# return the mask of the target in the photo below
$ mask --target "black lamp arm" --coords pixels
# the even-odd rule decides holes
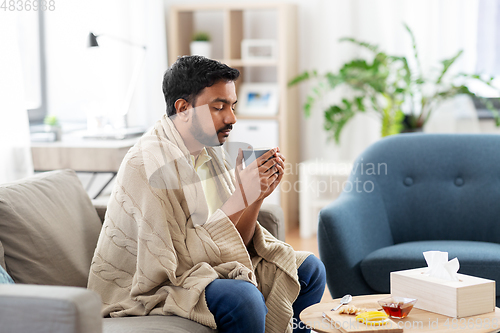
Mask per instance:
[[[139,44],[131,42],[130,41],[123,38],[111,35],[105,34],[101,34],[97,35],[90,31],[89,35],[90,41],[90,46],[99,46],[97,42],[97,38],[99,38],[103,36],[116,40],[129,45],[142,48],[145,50],[148,48],[144,45]]]

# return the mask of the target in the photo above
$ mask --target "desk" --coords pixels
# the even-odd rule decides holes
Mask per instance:
[[[468,317],[456,319],[419,309],[413,308],[407,318],[403,319],[391,319],[397,324],[404,328],[405,333],[417,332],[422,333],[430,332],[441,333],[445,332],[448,333],[473,332],[481,333],[490,332],[498,332],[500,329],[500,309],[496,307],[494,312]],[[334,333],[343,332],[336,328],[335,325],[322,316],[322,313],[329,311],[335,306],[339,304],[340,299],[336,299],[330,302],[315,304],[303,310],[300,315],[300,319],[306,324],[310,326],[315,332]],[[377,301],[390,295],[369,295],[367,296],[354,296],[352,302],[348,305],[354,305],[360,308],[365,308],[369,310],[375,310],[380,308]],[[380,330],[383,330],[383,326],[379,326]],[[347,314],[345,318],[350,318]]]
[[[139,137],[121,140],[88,140],[76,135],[64,135],[62,141],[50,142],[32,142],[31,147],[33,163],[35,171],[46,171],[69,168],[79,172],[88,172],[93,173],[93,177],[87,186],[89,188],[97,173],[111,173],[113,176],[104,186],[94,198],[97,198],[108,184],[114,179],[124,157],[130,148],[138,141]]]

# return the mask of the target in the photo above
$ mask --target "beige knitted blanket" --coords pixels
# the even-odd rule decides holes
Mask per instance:
[[[298,295],[300,288],[297,277],[297,268],[310,253],[296,252],[288,245],[276,239],[258,224],[252,241],[257,255],[250,256],[238,232],[228,217],[220,209],[208,217],[208,208],[200,180],[192,165],[189,153],[172,121],[164,116],[126,155],[119,170],[90,270],[88,287],[101,295],[103,303],[102,315],[114,317],[134,315],[177,315],[216,329],[215,320],[208,308],[205,298],[205,287],[215,279],[241,279],[255,284],[264,295],[269,312],[266,318],[266,332],[291,332],[292,304]],[[211,155],[220,157],[211,159],[211,170],[215,170],[217,186],[226,189],[228,196],[234,189],[234,178],[220,148],[209,148]]]

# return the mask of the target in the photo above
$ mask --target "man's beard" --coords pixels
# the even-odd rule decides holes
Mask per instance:
[[[221,146],[224,144],[219,141],[218,134],[223,131],[230,130],[232,129],[232,125],[230,124],[216,131],[217,132],[213,135],[204,132],[199,119],[195,111],[193,115],[193,119],[191,128],[191,132],[193,136],[197,141],[206,146],[210,146],[212,147],[217,146]]]

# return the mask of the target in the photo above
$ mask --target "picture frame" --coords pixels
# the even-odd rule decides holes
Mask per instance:
[[[239,100],[236,108],[236,112],[238,115],[261,116],[270,116],[277,115],[278,111],[279,93],[278,85],[274,83],[242,83],[239,89]]]
[[[271,60],[277,58],[277,49],[276,40],[270,39],[244,39],[241,43],[241,58],[244,60]]]

